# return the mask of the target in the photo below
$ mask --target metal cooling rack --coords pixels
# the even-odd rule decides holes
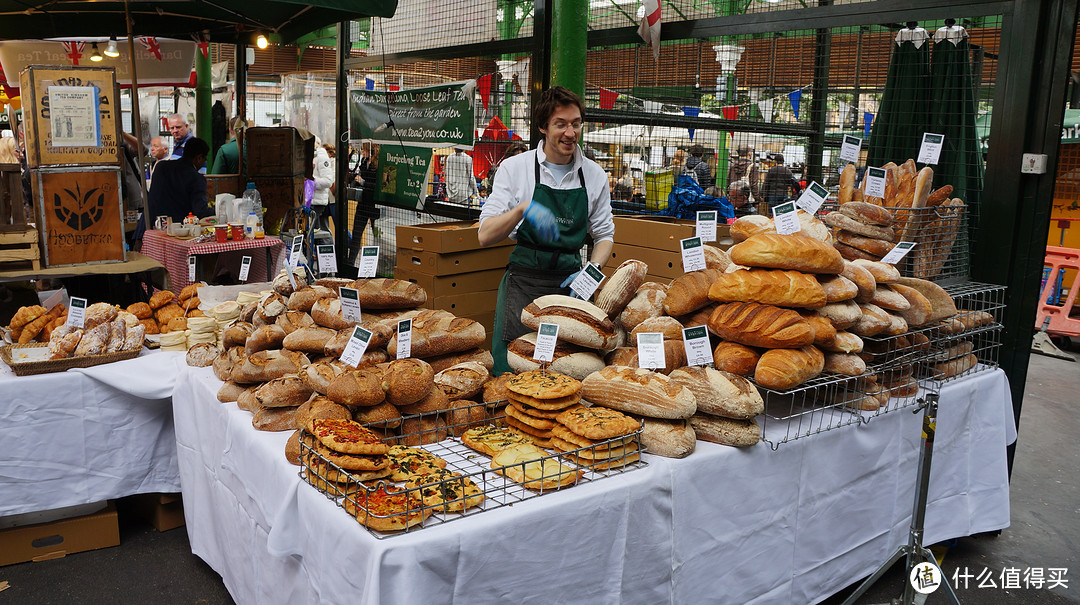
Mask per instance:
[[[903,276],[921,278],[940,283],[962,282],[968,280],[970,263],[970,249],[968,237],[968,208],[964,206],[938,206],[926,208],[891,208],[895,221],[894,225],[906,223],[908,227],[903,233],[897,228],[897,238],[917,242],[917,246],[896,265]]]
[[[851,412],[850,406],[862,396],[858,378],[829,373],[824,373],[792,389],[780,391],[769,389],[756,385],[765,403],[765,410],[761,422],[762,440],[775,450],[783,443],[860,422],[860,416]]]

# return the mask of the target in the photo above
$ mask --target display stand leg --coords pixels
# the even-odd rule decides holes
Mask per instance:
[[[852,605],[896,563],[902,558],[906,559],[903,594],[901,598],[892,600],[891,605],[922,605],[929,595],[917,593],[909,580],[912,571],[916,565],[925,562],[937,563],[933,553],[922,543],[933,450],[939,394],[935,393],[928,393],[925,398],[919,400],[919,405],[912,413],[923,411],[922,431],[923,435],[923,445],[920,451],[917,474],[916,491],[909,534],[908,543],[899,547],[893,554],[844,601],[842,605]],[[942,572],[940,588],[944,590],[950,603],[959,605],[959,601],[948,580]]]

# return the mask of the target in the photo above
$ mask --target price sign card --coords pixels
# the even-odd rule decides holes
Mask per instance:
[[[878,168],[868,167],[864,176],[865,180],[865,194],[870,197],[885,198],[886,180],[886,170],[882,168]]]
[[[361,322],[361,308],[357,289],[345,287],[339,287],[339,295],[341,303],[342,312],[342,316],[346,321],[357,322]]]
[[[889,264],[895,264],[901,260],[916,244],[916,242],[903,242],[903,241],[896,244],[893,249],[888,252],[881,260],[881,262]]]
[[[296,235],[293,239],[290,249],[288,265],[286,271],[291,285],[294,290],[299,289],[294,274],[294,269],[298,266],[302,248],[303,240],[303,235]]]
[[[571,291],[583,300],[590,300],[598,287],[605,277],[596,264],[591,262],[586,264],[573,281],[570,286]]]
[[[360,262],[358,272],[359,277],[370,278],[375,277],[377,269],[379,257],[379,246],[363,246],[361,253]]]
[[[666,364],[662,333],[639,333],[637,337],[638,357],[638,365],[642,368],[651,369],[664,368]]]
[[[68,310],[68,315],[66,323],[80,329],[84,327],[85,315],[85,311],[87,304],[87,299],[76,297],[70,297],[70,306]]]
[[[697,271],[706,269],[706,264],[701,237],[693,237],[680,240],[683,266],[685,272]]]
[[[333,245],[317,245],[317,252],[318,266],[322,274],[335,273],[338,271],[335,251]]]
[[[340,357],[341,361],[350,366],[356,367],[365,353],[373,333],[359,326],[355,326],[345,349]]]
[[[559,329],[558,324],[542,323],[539,326],[533,358],[538,361],[551,363],[556,346]]]
[[[809,184],[807,188],[803,191],[800,197],[796,202],[796,206],[804,210],[811,215],[815,214],[828,197],[828,192],[826,188],[814,181]]]
[[[191,284],[195,282],[196,268],[196,256],[191,254],[188,258],[188,280]]]
[[[919,163],[934,165],[938,163],[943,144],[944,134],[924,133],[922,140],[918,157],[916,161]]]
[[[411,319],[407,319],[398,321],[397,329],[396,359],[403,359],[411,356],[411,338],[412,326]]]
[[[242,282],[246,282],[249,276],[251,266],[252,258],[251,256],[242,256],[239,274],[238,279]]]
[[[854,136],[846,135],[845,134],[839,155],[840,159],[849,162],[858,163],[859,154],[861,149],[862,139]]]
[[[698,211],[696,214],[696,236],[700,238],[702,242],[707,242],[716,241],[717,215],[717,211]]]
[[[773,216],[777,232],[783,235],[796,233],[801,230],[794,202],[788,202],[783,204],[778,205],[773,208]]]
[[[683,341],[688,364],[692,366],[703,366],[712,364],[713,360],[707,328],[704,326],[697,326],[683,329],[684,338]]]

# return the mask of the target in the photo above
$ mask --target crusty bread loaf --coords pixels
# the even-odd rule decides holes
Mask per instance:
[[[706,245],[703,248],[707,268],[716,269],[722,272],[727,271],[733,264],[727,251],[712,245]]]
[[[372,333],[367,346],[367,352],[384,349],[393,335],[395,328],[386,322],[378,321],[362,321],[359,325]],[[340,357],[347,345],[354,330],[350,327],[338,331],[324,343],[322,354],[335,357]]]
[[[280,327],[274,324],[268,324],[260,327],[254,330],[250,336],[246,339],[245,346],[249,355],[260,351],[271,349],[280,349],[286,335],[285,331]]]
[[[638,288],[644,281],[648,268],[647,264],[638,260],[630,259],[620,264],[613,274],[606,279],[596,294],[595,305],[611,318],[615,318],[625,308],[627,304],[634,296]]]
[[[697,404],[697,412],[730,418],[743,419],[751,418],[764,412],[764,402],[754,385],[744,377],[711,368],[695,366],[676,369],[669,374],[670,378],[688,388],[694,394]]]
[[[234,365],[242,360],[246,355],[246,349],[242,346],[236,346],[228,347],[222,350],[212,364],[212,366],[215,376],[220,380],[229,382],[232,371]]]
[[[668,315],[675,317],[687,314],[702,308],[710,303],[708,295],[711,284],[723,273],[716,269],[705,269],[684,274],[672,281],[667,290],[663,304],[664,312]]]
[[[856,302],[869,302],[876,288],[876,281],[873,275],[864,267],[847,260],[845,260],[845,267],[841,276],[851,281],[857,286],[858,290],[857,294],[855,298]]]
[[[696,439],[734,447],[749,447],[758,443],[761,438],[761,431],[759,426],[753,418],[742,420],[726,418],[702,413],[698,413],[690,418],[689,422],[695,433]]]
[[[217,398],[221,403],[235,402],[241,394],[249,388],[231,381],[225,381],[222,385],[217,394]]]
[[[884,240],[867,237],[844,230],[841,230],[836,233],[836,238],[839,243],[858,249],[869,254],[880,258],[888,254],[894,246],[894,244]]]
[[[925,213],[924,227],[912,233],[908,237],[920,243],[912,251],[911,271],[915,277],[928,279],[938,276],[951,255],[952,248],[961,226],[965,203],[957,198],[945,202],[932,212]]]
[[[709,320],[709,329],[724,340],[738,342],[745,345],[767,348],[794,348],[811,344],[814,339],[814,333],[807,321],[795,311],[756,303],[729,303],[718,306]]]
[[[648,370],[623,366],[608,366],[586,377],[582,382],[583,387],[582,394],[583,398],[595,404],[625,412],[656,418],[676,419],[687,418],[693,414],[696,409],[696,401],[691,391],[660,373]]]
[[[230,376],[231,380],[243,384],[249,384],[269,381],[287,375],[296,373],[310,362],[304,354],[292,351],[272,350],[263,350],[247,356],[233,366]]]
[[[603,358],[593,350],[562,342],[556,344],[552,362],[546,365],[549,371],[567,375],[577,380],[581,380],[593,372],[600,370],[606,365]],[[528,333],[507,344],[507,361],[511,369],[518,373],[539,369],[541,365],[534,359],[536,339],[536,333]]]
[[[374,406],[366,407],[355,407],[351,408],[351,419],[362,424],[368,424],[379,423],[375,428],[384,429],[391,429],[399,427],[402,422],[402,413],[394,406],[385,401]]]
[[[451,353],[444,355],[429,357],[425,359],[436,373],[454,365],[467,361],[476,361],[482,364],[490,371],[494,368],[494,362],[490,351],[486,349],[475,348],[466,351]]]
[[[434,386],[434,372],[430,365],[420,359],[406,358],[392,361],[386,369],[382,378],[382,388],[386,393],[386,400],[396,406],[407,406],[415,403],[426,397]]]
[[[838,202],[841,206],[847,203],[851,202],[854,189],[856,174],[855,165],[851,163],[847,163],[841,171],[838,194]]]
[[[824,221],[828,226],[870,238],[893,242],[897,240],[896,232],[890,227],[880,226],[861,222],[842,213],[838,212],[831,212],[825,216]]]
[[[772,349],[764,353],[756,366],[754,379],[758,386],[774,390],[786,390],[794,388],[806,381],[818,376],[823,370],[825,357],[815,346],[806,346],[798,349]]]
[[[637,346],[637,335],[643,333],[662,333],[664,340],[683,340],[683,325],[676,319],[667,315],[648,319],[642,322],[631,331],[628,346]]]
[[[622,311],[618,316],[619,322],[626,330],[631,330],[644,320],[653,317],[658,317],[664,313],[663,304],[666,297],[667,286],[652,282],[648,282],[641,285]]]
[[[837,335],[837,330],[831,321],[817,313],[807,312],[800,313],[809,324],[814,333],[814,338],[813,345],[820,347],[831,346]]]
[[[862,339],[856,335],[846,331],[838,331],[834,339],[831,344],[819,348],[825,351],[840,353],[858,353],[862,351],[864,345]]]
[[[862,315],[858,321],[851,327],[851,331],[857,335],[863,337],[871,337],[876,336],[885,332],[889,329],[890,323],[890,318],[889,314],[879,307],[871,303],[863,303],[859,305]]]
[[[289,310],[277,316],[273,323],[282,328],[288,335],[301,328],[316,327],[315,322],[307,312]]]
[[[687,363],[683,341],[679,340],[664,340],[663,344],[665,357],[665,368],[653,368],[659,373],[668,374],[676,368],[684,367]],[[604,365],[617,365],[635,368],[639,367],[638,358],[638,349],[635,345],[627,347],[620,347],[608,353],[604,359]]]
[[[876,261],[860,260],[854,260],[851,264],[864,268],[874,277],[876,284],[888,284],[896,282],[900,279],[900,272],[892,265]]]
[[[896,283],[915,289],[927,299],[931,306],[932,312],[927,319],[927,323],[933,323],[956,315],[958,311],[952,298],[941,286],[929,281],[916,278],[903,277],[897,279]]]
[[[330,384],[335,378],[343,373],[344,369],[338,365],[324,362],[317,362],[309,365],[302,369],[299,376],[302,381],[315,392],[325,395],[328,389]]]
[[[893,221],[893,216],[888,210],[878,205],[864,202],[850,202],[841,204],[839,207],[840,212],[852,219],[865,224],[869,224],[887,227],[892,225]]]
[[[829,352],[825,354],[825,360],[824,371],[850,376],[858,376],[864,374],[867,368],[864,360],[855,354]]]
[[[405,309],[419,307],[427,302],[428,296],[422,287],[412,282],[389,278],[375,278],[371,279],[359,279],[353,282],[352,287],[357,289],[361,308],[382,309]]]
[[[443,355],[472,349],[481,345],[486,337],[486,331],[483,325],[471,319],[456,317],[444,311],[424,310],[412,318],[411,354],[415,357],[425,357]],[[387,342],[387,351],[397,351],[397,335],[395,331]]]
[[[839,274],[843,269],[843,259],[838,251],[830,245],[814,238],[798,235],[763,234],[754,236],[730,248],[729,253],[733,262],[742,266],[791,270],[812,273],[828,273]]]
[[[373,406],[382,402],[385,398],[386,394],[382,384],[383,376],[379,372],[369,369],[359,369],[345,372],[333,379],[329,384],[326,390],[326,396],[336,404],[351,406]]]
[[[708,326],[708,321],[712,314],[720,304],[713,302],[708,305],[692,313],[677,317],[680,323],[686,328],[698,326]]]
[[[815,276],[796,271],[749,269],[720,274],[713,282],[708,291],[709,298],[723,303],[730,302],[756,302],[761,304],[788,307],[817,308],[825,305],[827,300],[825,291]]]
[[[895,291],[887,284],[881,284],[875,290],[875,292],[870,302],[884,309],[892,311],[904,311],[910,308],[910,304],[905,297]]]
[[[714,365],[716,369],[740,376],[752,376],[761,354],[757,350],[738,343],[725,341],[720,343],[714,348],[713,355]]]
[[[857,285],[848,278],[841,275],[819,275],[818,280],[824,291],[826,299],[826,303],[840,302],[853,299],[859,294],[859,289]],[[845,263],[845,271],[848,269]]]
[[[293,407],[301,405],[311,397],[313,390],[302,381],[298,376],[291,375],[277,378],[263,384],[256,388],[255,393],[256,398],[260,405],[266,407]]]
[[[573,344],[585,347],[607,351],[617,347],[616,327],[607,314],[591,303],[563,295],[546,295],[536,299],[521,311],[521,320],[524,326],[534,330],[538,329],[540,323],[554,323],[560,325],[559,338]]]
[[[435,374],[434,383],[445,392],[450,400],[470,399],[480,393],[484,384],[491,378],[490,373],[485,366],[477,362],[463,362]]]
[[[815,216],[801,209],[797,209],[797,215],[800,225],[800,229],[796,235],[808,237],[824,242],[832,243],[832,236],[828,226]]]
[[[846,330],[854,326],[862,318],[862,312],[858,304],[852,301],[846,301],[837,303],[831,303],[815,311],[815,313],[829,320],[837,330]]]
[[[638,417],[643,423],[641,438],[642,445],[651,454],[671,458],[682,458],[692,454],[696,446],[696,436],[688,421],[684,419],[672,420],[643,417]]]
[[[838,241],[834,243],[834,247],[838,250],[845,261],[863,260],[874,261],[880,261],[882,256],[872,254]]]
[[[760,215],[751,215],[739,218],[730,226],[730,234],[735,242],[741,242],[755,235],[766,233],[776,233],[774,221],[768,217]]]
[[[337,332],[329,328],[317,327],[307,327],[298,329],[285,336],[281,344],[284,349],[294,350],[319,355],[324,354],[324,348],[327,342],[336,336]]]
[[[892,290],[904,297],[909,304],[909,308],[898,312],[906,321],[909,327],[919,327],[927,324],[933,311],[932,307],[928,299],[915,288],[898,283],[888,285]]]
[[[968,354],[961,357],[948,361],[933,364],[934,378],[939,379],[944,379],[956,377],[970,370],[976,366],[978,362],[977,356],[973,354]]]

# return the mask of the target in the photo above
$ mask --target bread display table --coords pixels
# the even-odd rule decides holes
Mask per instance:
[[[5,449],[0,467],[0,516],[49,510],[142,493],[180,491],[170,394],[185,356],[178,353],[144,351],[139,358],[94,367],[32,376],[16,377],[6,365],[0,363],[0,441]]]
[[[179,291],[191,283],[188,277],[188,256],[237,252],[246,250],[253,251],[260,249],[264,250],[265,254],[250,252],[252,263],[248,281],[269,281],[273,276],[268,270],[276,274],[275,268],[280,267],[285,253],[285,246],[279,238],[269,237],[219,243],[215,241],[197,243],[193,240],[181,240],[170,236],[160,230],[147,230],[144,235],[142,252],[165,266],[170,278],[170,289]],[[236,255],[238,267],[240,255]]]
[[[678,603],[716,602],[745,603],[812,603],[859,579],[905,540],[913,492],[920,417],[903,411],[879,417],[868,423],[793,441],[772,452],[765,443],[742,451],[698,442],[699,451],[683,461],[647,456],[648,467],[451,523],[380,541],[299,477],[282,453],[289,433],[261,433],[252,429],[249,414],[215,399],[219,383],[208,369],[184,368],[174,393],[176,433],[188,531],[193,551],[219,572],[236,602],[475,603],[499,602]],[[1005,445],[1016,437],[1005,377],[999,369],[949,385],[942,394],[927,525],[927,543],[1008,526],[1009,516]]]

